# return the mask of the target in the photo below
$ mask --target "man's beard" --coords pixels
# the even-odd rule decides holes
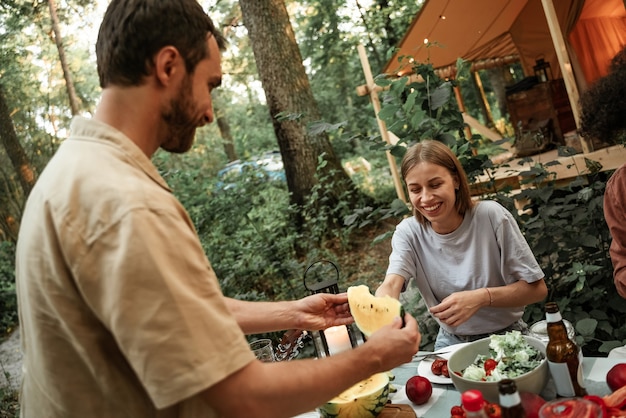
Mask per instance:
[[[169,152],[176,153],[183,153],[189,150],[194,142],[195,134],[199,121],[194,120],[194,116],[196,108],[193,103],[191,89],[191,77],[186,76],[183,82],[178,96],[170,102],[170,107],[161,112],[162,119],[166,124],[167,131],[165,136],[165,140],[160,147]]]

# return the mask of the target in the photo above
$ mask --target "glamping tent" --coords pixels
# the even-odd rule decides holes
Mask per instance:
[[[403,74],[410,70],[409,61],[399,59],[407,56],[419,62],[431,62],[436,68],[445,69],[454,66],[456,59],[460,57],[475,64],[478,69],[499,66],[519,59],[527,75],[534,75],[533,68],[539,58],[550,64],[554,77],[561,77],[562,73],[555,46],[556,39],[552,36],[544,4],[553,7],[558,26],[563,36],[578,88],[584,90],[586,85],[606,73],[609,60],[626,45],[626,11],[623,0],[426,0],[420,11],[416,16],[399,45],[399,49],[381,72]]]
[[[570,129],[578,127],[578,108],[579,92],[586,90],[588,84],[605,75],[611,58],[626,45],[626,0],[423,0],[424,4],[413,20],[394,55],[380,72],[391,75],[403,76],[411,73],[411,62],[430,62],[445,76],[454,76],[456,59],[461,58],[472,63],[474,71],[520,62],[526,76],[535,75],[535,67],[542,62],[548,63],[554,79],[560,80],[566,89],[565,98],[573,118]],[[582,153],[571,158],[556,169],[556,179],[568,179],[586,171],[585,158],[600,162],[605,170],[614,169],[626,160],[624,147],[612,147],[596,151],[586,141],[582,141]],[[368,84],[357,89],[359,95],[369,94],[378,113],[380,107],[375,86],[362,46],[359,52]],[[518,176],[509,169],[506,173],[496,173],[496,181],[508,182]],[[388,156],[398,195],[401,196],[401,188],[392,158]],[[377,117],[384,140],[393,143],[393,134],[387,132],[383,122]],[[472,127],[485,136],[489,135],[488,129],[475,123]],[[542,162],[550,157],[538,155],[535,160]],[[468,115],[463,115],[471,126],[471,119]],[[539,101],[535,98],[527,108]]]

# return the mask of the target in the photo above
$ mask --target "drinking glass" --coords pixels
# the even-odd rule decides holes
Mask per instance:
[[[257,359],[263,362],[275,362],[275,356],[271,339],[259,339],[250,343],[250,348],[254,353]]]

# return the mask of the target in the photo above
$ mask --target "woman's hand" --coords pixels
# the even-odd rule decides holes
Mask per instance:
[[[455,327],[460,325],[466,321],[481,308],[486,306],[497,307],[521,307],[544,300],[547,295],[547,287],[544,280],[543,279],[530,283],[520,280],[505,286],[499,286],[456,292],[443,299],[441,303],[431,308],[430,313],[447,325]]]
[[[337,294],[319,293],[298,300],[294,302],[295,310],[295,317],[298,324],[297,328],[309,330],[322,330],[331,326],[342,325],[347,325],[354,322],[350,312],[346,293]]]
[[[430,311],[434,316],[445,324],[454,327],[461,325],[474,315],[481,307],[490,305],[490,294],[483,288],[473,290],[456,292],[443,299],[441,303],[431,308]]]

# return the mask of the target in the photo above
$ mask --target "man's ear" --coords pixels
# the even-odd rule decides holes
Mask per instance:
[[[179,70],[179,66],[184,64],[181,56],[176,48],[172,46],[166,46],[160,50],[155,54],[154,61],[155,68],[154,69],[156,77],[162,85],[166,85],[170,84],[172,80],[177,74]]]

